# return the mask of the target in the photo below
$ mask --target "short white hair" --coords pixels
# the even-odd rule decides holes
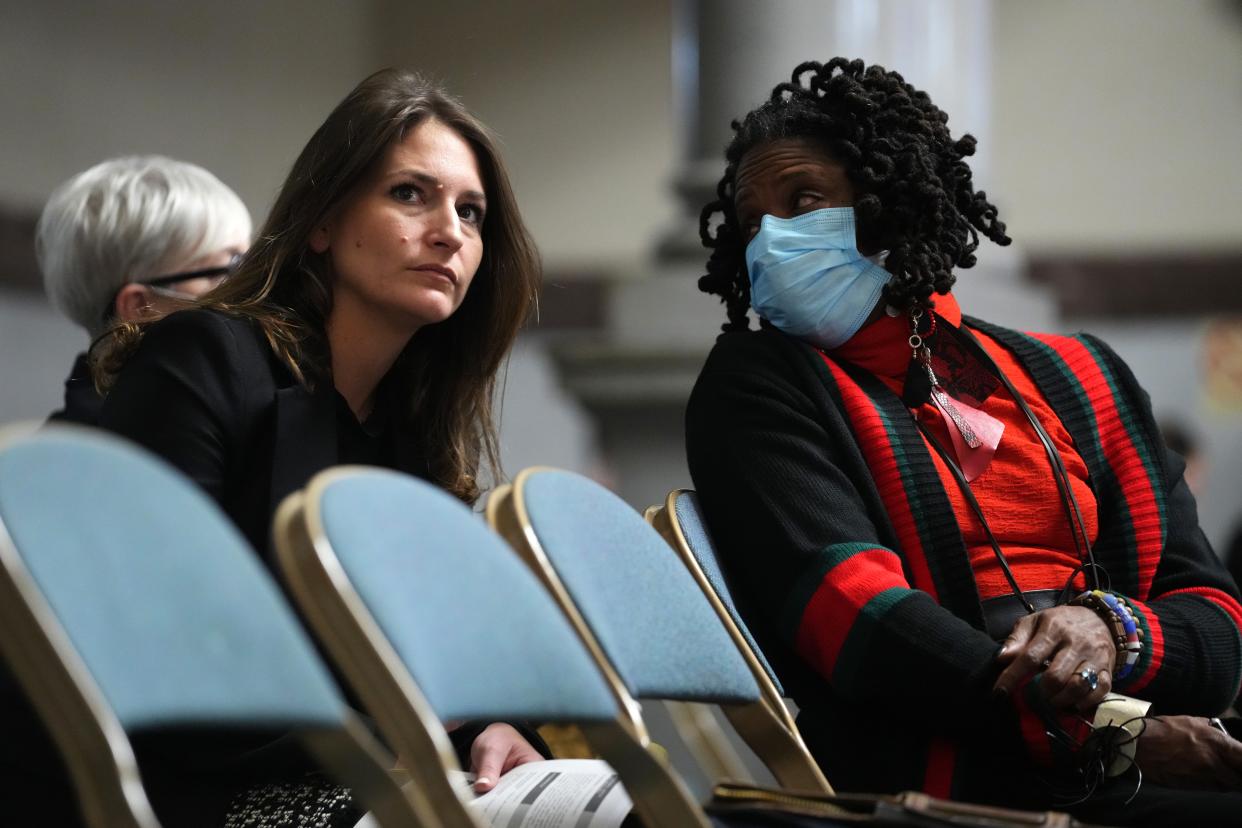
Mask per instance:
[[[252,227],[249,213],[238,196],[211,173],[196,165],[159,156],[133,156],[107,160],[73,177],[51,194],[36,227],[36,253],[48,296],[55,307],[94,336],[106,329],[105,316],[111,316],[110,303],[124,283],[145,281],[175,270],[240,238],[249,239]]]

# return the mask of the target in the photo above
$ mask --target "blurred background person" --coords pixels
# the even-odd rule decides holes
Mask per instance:
[[[115,158],[96,165],[60,185],[48,200],[37,225],[35,249],[47,294],[55,308],[86,331],[92,342],[117,322],[136,322],[180,307],[218,285],[229,274],[249,244],[252,224],[249,213],[237,194],[208,171],[194,164],[154,155]],[[78,354],[65,384],[63,407],[51,415],[51,419],[94,425],[102,401],[91,377],[86,353]]]
[[[1202,488],[1208,475],[1207,460],[1197,435],[1179,420],[1171,419],[1162,419],[1159,424],[1161,434],[1168,449],[1178,454],[1186,464],[1183,476],[1187,485],[1196,498],[1202,497]]]

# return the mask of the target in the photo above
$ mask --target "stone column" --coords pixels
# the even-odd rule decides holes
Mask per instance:
[[[898,69],[908,81],[927,91],[943,110],[951,114],[950,128],[956,133],[969,132],[979,139],[980,149],[973,162],[977,181],[986,182],[990,141],[991,0],[690,0],[674,0],[675,32],[673,45],[674,109],[682,128],[684,162],[674,187],[683,204],[682,220],[662,239],[657,252],[662,259],[698,256],[697,219],[701,206],[711,200],[723,167],[723,152],[732,135],[730,123],[764,101],[775,85],[789,79],[793,68],[802,61],[845,56]]]
[[[673,187],[682,207],[677,221],[655,244],[653,260],[639,273],[614,273],[609,289],[606,329],[590,343],[565,344],[555,352],[566,384],[597,418],[601,442],[619,493],[637,507],[658,501],[671,487],[690,485],[684,462],[682,411],[696,374],[725,317],[721,304],[696,290],[707,254],[699,243],[697,227],[700,208],[711,200],[724,166],[723,151],[732,134],[730,123],[766,99],[776,84],[788,79],[797,63],[843,55],[895,68],[950,113],[953,133],[970,132],[980,140],[980,154],[973,159],[978,181],[986,182],[990,139],[990,0],[674,0],[673,70],[675,74],[673,110],[681,125],[683,162]],[[972,313],[1010,323],[1014,307],[1021,309],[1027,327],[1043,325],[1052,305],[1004,274],[1015,269],[1014,258],[982,249],[984,265],[965,275],[961,292],[970,294]]]
[[[655,244],[653,260],[639,273],[615,273],[609,283],[605,329],[589,342],[565,343],[554,352],[564,381],[594,417],[614,490],[638,509],[661,502],[669,489],[692,485],[684,460],[683,411],[694,380],[725,316],[720,303],[696,290],[707,254],[698,239],[698,217],[703,205],[712,200],[724,167],[723,152],[732,135],[730,123],[766,99],[775,85],[787,79],[797,63],[843,55],[898,69],[912,83],[926,90],[950,116],[953,133],[970,132],[980,140],[980,152],[973,164],[978,181],[986,181],[990,140],[990,0],[674,0],[674,112],[680,124],[683,162],[672,186],[681,207],[677,220]],[[1012,279],[994,279],[995,273],[974,272],[962,280],[972,294],[971,311],[1004,322],[1004,308],[1021,308],[1031,326],[1040,326],[1039,313],[1052,305]],[[679,770],[693,767],[658,706],[644,706],[661,743],[667,745]],[[709,780],[692,772],[690,783],[698,794],[706,794]],[[752,757],[751,770],[761,779],[768,778]]]
[[[825,60],[833,55],[828,51],[833,40],[836,2],[829,0],[674,0],[675,30],[673,49],[675,111],[681,124],[684,162],[674,186],[683,206],[683,219],[661,242],[658,254],[661,259],[703,258],[697,235],[697,217],[702,205],[710,201],[723,168],[723,152],[732,135],[731,122],[764,101],[774,85],[788,78],[794,64],[804,60]]]

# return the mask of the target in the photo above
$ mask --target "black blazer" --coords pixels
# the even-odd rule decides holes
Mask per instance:
[[[342,462],[382,465],[427,478],[427,468],[381,389],[375,411],[364,430],[331,383],[321,383],[313,393],[300,385],[274,354],[256,323],[210,310],[198,309],[177,312],[152,325],[105,399],[97,425],[128,438],[159,455],[197,483],[216,500],[271,567],[270,524],[282,498],[304,486],[317,472]],[[184,766],[174,759],[184,752],[184,735],[156,734],[135,750],[147,780],[147,790],[170,825],[218,824],[231,797],[240,787],[268,774],[280,777],[287,762],[302,772],[299,748],[281,743],[258,754],[235,778],[214,768],[218,785],[186,785]],[[42,759],[19,784],[65,806],[57,824],[77,825],[63,772],[32,712],[0,669],[0,701],[15,715],[0,723],[0,737],[9,725],[22,731],[9,752],[0,745],[0,772],[20,767],[22,756],[38,755]],[[488,722],[473,720],[450,733],[462,765],[469,768],[469,747]],[[236,766],[237,744],[225,737],[216,752],[224,766]],[[550,759],[550,751],[528,724],[511,722],[537,750]],[[171,765],[175,771],[167,781],[158,777],[158,770]],[[201,747],[203,734],[193,734],[195,746]],[[0,778],[0,793],[8,788]]]
[[[81,353],[76,356],[71,373],[65,382],[64,403],[63,407],[49,415],[49,421],[67,422],[90,426],[96,423],[103,399],[95,389],[92,378],[87,353]]]
[[[296,381],[287,367],[276,358],[256,322],[198,308],[177,312],[152,325],[109,393],[100,413],[97,425],[128,438],[165,458],[211,495],[270,564],[270,522],[283,497],[305,485],[318,472],[333,465],[362,462],[383,465],[426,478],[428,469],[395,417],[378,410],[370,421],[388,420],[381,434],[366,435],[331,382],[319,384],[313,394]],[[356,447],[370,443],[374,450],[359,454]]]

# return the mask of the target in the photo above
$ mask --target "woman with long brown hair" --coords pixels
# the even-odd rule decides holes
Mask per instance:
[[[480,458],[494,469],[498,453],[491,407],[496,374],[536,296],[540,273],[537,252],[519,214],[506,171],[488,130],[456,101],[414,73],[386,69],[361,82],[323,123],[298,157],[258,238],[233,277],[196,304],[213,313],[181,315],[156,326],[124,325],[96,349],[96,371],[104,386],[112,386],[105,425],[120,432],[157,420],[161,428],[134,435],[183,467],[226,504],[229,493],[197,473],[194,464],[177,462],[192,446],[179,446],[164,393],[159,412],[137,410],[134,390],[152,359],[161,360],[162,348],[139,346],[145,338],[164,339],[175,328],[225,325],[258,332],[294,388],[329,397],[338,391],[361,424],[378,411],[397,420],[408,441],[430,478],[466,501],[477,499]],[[185,391],[181,378],[164,376],[159,392]],[[248,535],[261,551],[266,544],[266,522]],[[437,163],[463,178],[454,182],[434,175]]]
[[[451,97],[412,71],[384,70],[364,80],[331,113],[297,158],[266,223],[234,276],[190,307],[151,323],[119,326],[95,348],[96,375],[109,390],[99,424],[154,450],[212,494],[264,558],[269,556],[269,521],[281,500],[327,466],[345,463],[384,465],[428,479],[469,503],[478,497],[480,464],[495,472],[498,446],[492,408],[496,375],[536,296],[541,271],[536,249],[521,219],[504,166],[488,130]],[[503,770],[540,756],[513,726],[460,727],[454,736],[481,778],[476,789],[488,790]]]

